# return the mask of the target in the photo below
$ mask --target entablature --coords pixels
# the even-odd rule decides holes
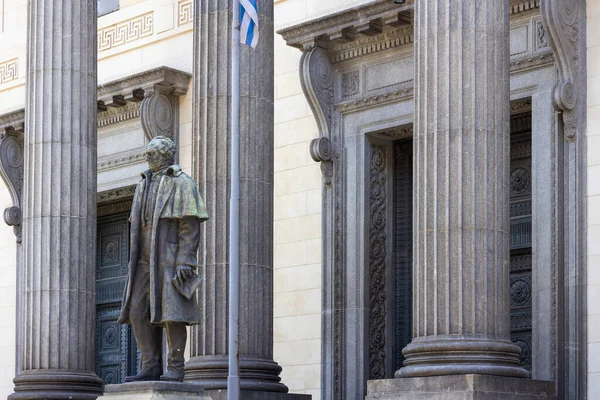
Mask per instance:
[[[325,102],[342,114],[396,102],[411,100],[413,96],[414,62],[414,12],[415,0],[408,0],[401,6],[390,1],[371,1],[347,9],[282,28],[278,32],[289,46],[296,47],[306,54],[320,48],[319,57],[303,57],[301,69],[305,90],[314,91],[317,97],[326,92],[330,94]],[[511,39],[510,54],[510,73],[514,74],[547,67],[554,64],[554,57],[540,13],[540,0],[510,0]],[[324,84],[319,77],[326,70],[325,61],[331,70],[331,85],[324,91]],[[307,89],[312,84],[318,85],[315,89]],[[323,105],[324,98],[320,98],[319,107]],[[311,68],[315,68],[314,73],[307,73]]]
[[[97,120],[98,136],[98,203],[114,202],[131,197],[133,184],[139,179],[138,171],[143,169],[145,161],[143,155],[147,141],[156,135],[165,135],[177,139],[179,124],[179,96],[186,94],[191,80],[190,73],[163,66],[110,81],[98,85],[98,116]],[[4,219],[7,224],[13,226],[18,243],[21,239],[21,217],[23,177],[25,118],[25,108],[18,108],[0,115],[0,173],[11,194],[13,205],[4,211]]]

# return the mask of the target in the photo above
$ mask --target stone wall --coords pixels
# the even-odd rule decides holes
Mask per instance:
[[[299,77],[299,63],[302,52],[287,46],[281,36],[275,34],[275,191],[274,222],[275,226],[274,261],[274,359],[283,367],[282,380],[289,388],[290,392],[311,394],[314,400],[320,400],[321,368],[321,292],[322,288],[321,227],[321,199],[322,177],[319,164],[311,159],[309,151],[310,142],[319,135],[315,119],[303,94]],[[334,0],[275,0],[275,30],[366,1],[344,3]]]
[[[12,227],[8,226],[2,221],[0,221],[0,293],[2,293],[3,300],[0,304],[0,398],[6,398],[13,390],[12,378],[14,378],[15,370],[15,353],[16,349],[15,340],[16,314],[16,243]],[[0,180],[0,210],[4,210],[8,207],[12,206],[11,197],[4,183]]]
[[[588,196],[587,200],[588,212],[587,218],[588,228],[587,282],[588,300],[587,310],[588,314],[588,399],[600,398],[600,0],[587,0],[587,43],[588,47],[587,56],[588,79],[587,84],[588,101],[587,118],[587,132]]]

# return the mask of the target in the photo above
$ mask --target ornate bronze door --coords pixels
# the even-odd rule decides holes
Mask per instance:
[[[117,321],[120,311],[129,258],[129,230],[128,213],[115,215],[99,218],[97,229],[96,306],[96,372],[105,384],[122,383],[125,376],[137,374],[138,364],[138,352],[134,337],[129,325],[118,325]]]
[[[521,348],[520,364],[531,373],[532,348],[531,344],[532,338],[532,223],[531,214],[532,210],[531,165],[531,113],[511,117],[511,149],[510,178],[510,218],[511,222],[510,235],[510,294],[511,316],[511,340]]]
[[[394,257],[394,309],[394,370],[401,368],[404,360],[402,350],[412,339],[412,224],[413,212],[412,207],[413,187],[412,183],[413,171],[413,143],[412,139],[394,142],[394,236],[393,241]]]

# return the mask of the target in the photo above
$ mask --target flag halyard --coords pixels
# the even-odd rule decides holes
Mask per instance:
[[[242,44],[255,48],[258,42],[259,34],[259,25],[257,7],[257,0],[239,0],[240,4],[240,40]]]

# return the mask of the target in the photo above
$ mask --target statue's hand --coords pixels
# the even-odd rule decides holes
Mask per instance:
[[[177,280],[180,284],[183,284],[185,280],[192,276],[193,272],[194,273],[191,267],[187,265],[179,265],[176,267],[176,271],[175,276]]]

